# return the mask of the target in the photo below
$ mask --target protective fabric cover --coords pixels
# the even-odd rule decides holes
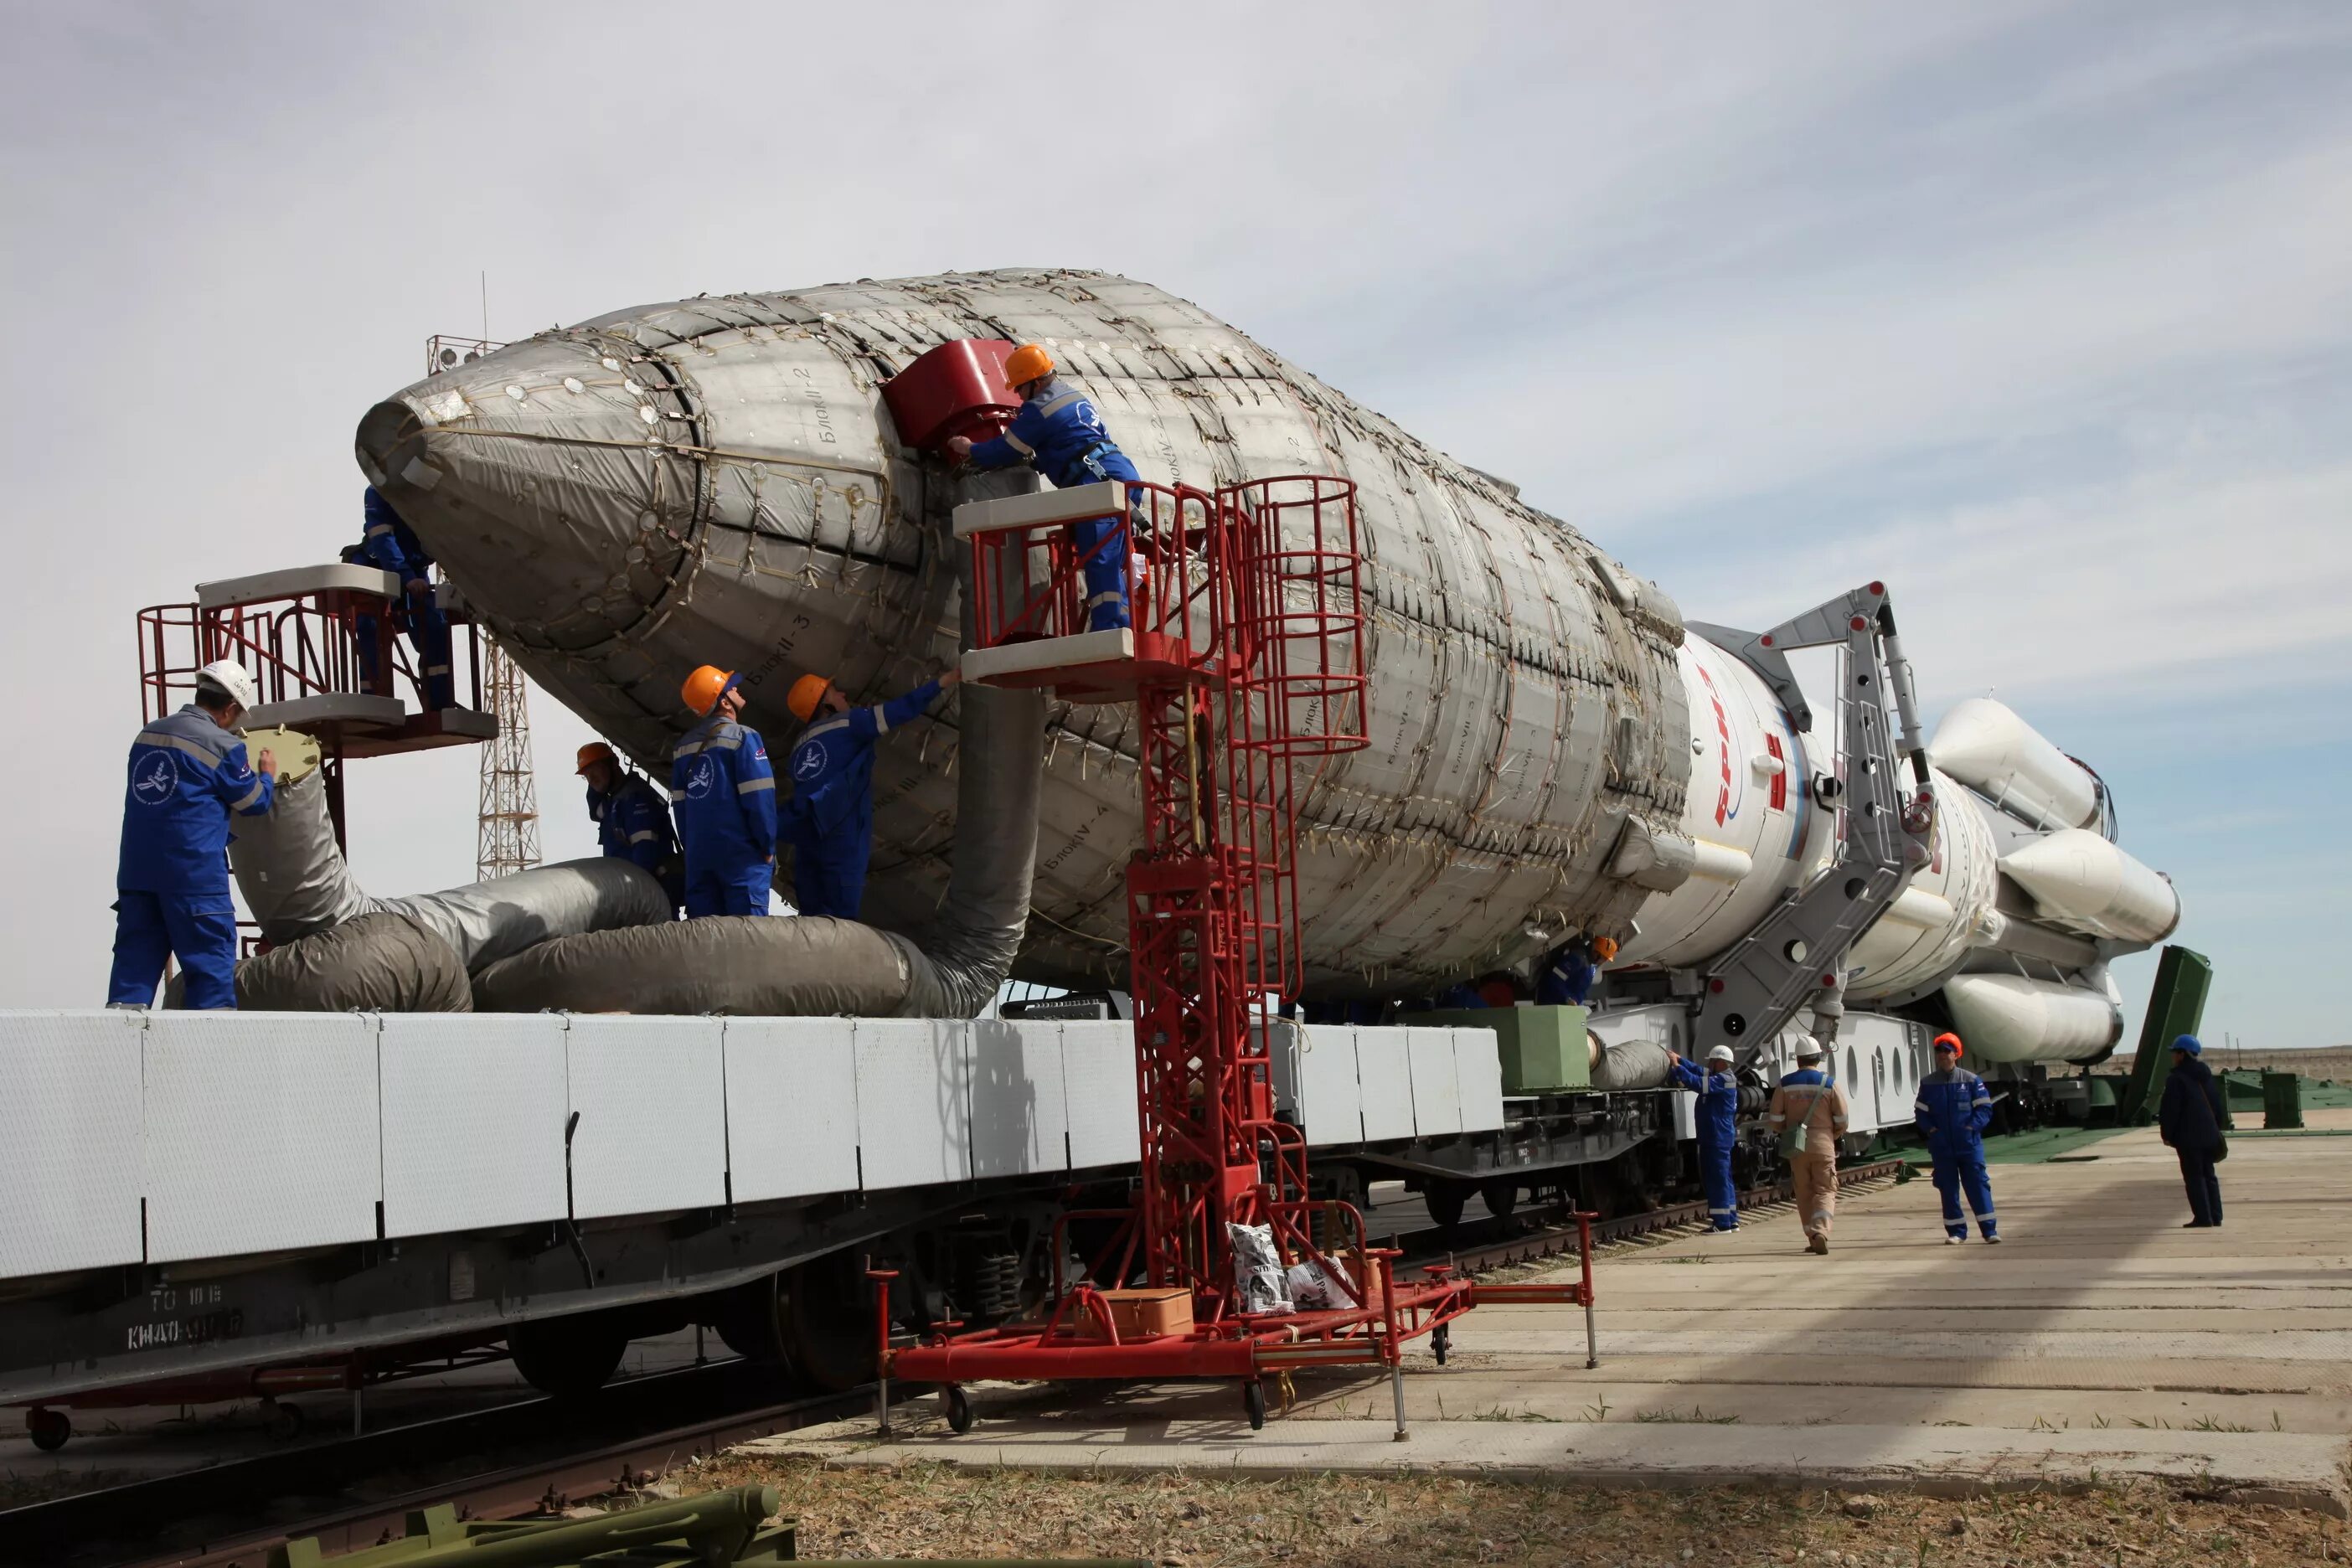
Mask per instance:
[[[480,1011],[527,1012],[547,1009],[672,1014],[895,1016],[903,1010],[908,970],[905,951],[893,940],[860,922],[816,918],[709,917],[640,928],[602,931],[547,942],[486,967],[475,980],[475,1005]]]
[[[381,908],[407,915],[443,939],[455,951],[469,973],[551,938],[672,921],[673,907],[656,878],[629,860],[598,858],[550,865],[440,892],[380,902]]]
[[[1591,1088],[1601,1090],[1623,1090],[1658,1088],[1665,1083],[1669,1075],[1668,1047],[1649,1039],[1636,1038],[1602,1046],[1591,1070]]]
[[[381,907],[358,886],[336,841],[329,814],[324,776],[315,772],[294,784],[279,786],[268,814],[236,819],[228,855],[240,895],[260,927],[263,940],[276,947],[331,928]]]
[[[477,970],[474,1005],[482,1011],[568,1010],[679,1014],[973,1016],[997,994],[1025,929],[1036,840],[1037,795],[1043,773],[1044,700],[1038,693],[961,688],[963,746],[959,757],[957,831],[947,893],[933,921],[911,938],[846,920],[716,917],[552,939]]]
[[[377,910],[238,963],[234,977],[239,1010],[339,1012],[358,1009],[400,1012],[471,1012],[471,995],[464,968],[447,943],[404,915]],[[180,1006],[180,978],[175,976],[165,1005]]]

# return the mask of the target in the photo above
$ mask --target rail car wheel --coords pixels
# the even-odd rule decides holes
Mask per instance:
[[[625,1324],[603,1312],[520,1323],[510,1331],[507,1344],[517,1371],[535,1388],[556,1399],[579,1399],[593,1394],[608,1382],[619,1364],[631,1339]]]
[[[942,1387],[941,1394],[947,1421],[951,1430],[960,1436],[969,1432],[973,1423],[974,1415],[969,1398],[961,1385],[948,1384]]]
[[[782,1276],[770,1274],[732,1289],[715,1299],[710,1309],[709,1324],[728,1348],[748,1362],[763,1366],[782,1366],[787,1360],[783,1339]]]
[[[791,1363],[805,1380],[824,1393],[845,1392],[875,1376],[876,1331],[870,1290],[859,1257],[845,1250],[801,1265],[782,1275],[782,1342]]]
[[[300,1406],[275,1400],[265,1402],[268,1435],[274,1439],[282,1442],[290,1441],[300,1436],[307,1425],[307,1417]]]
[[[1448,1181],[1432,1183],[1424,1192],[1425,1205],[1434,1224],[1443,1230],[1451,1231],[1458,1227],[1463,1218],[1470,1188],[1467,1184]]]
[[[1245,1413],[1251,1430],[1263,1430],[1266,1419],[1267,1401],[1263,1383],[1254,1377],[1244,1384],[1244,1401]]]
[[[1490,1178],[1480,1185],[1479,1194],[1490,1214],[1497,1219],[1508,1221],[1517,1208],[1519,1195],[1519,1184],[1515,1178]]]
[[[36,1448],[43,1452],[55,1452],[62,1448],[70,1438],[73,1429],[70,1418],[64,1411],[36,1406],[27,1412],[26,1418],[27,1432]]]

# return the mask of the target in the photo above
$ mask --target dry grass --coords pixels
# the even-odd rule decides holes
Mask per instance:
[[[2294,1071],[2312,1080],[2352,1081],[2352,1046],[2286,1050],[2234,1049],[2208,1041],[2205,1060],[2217,1069],[2256,1068],[2277,1071]],[[2130,1055],[2118,1055],[2099,1065],[2094,1071],[2105,1075],[2129,1075],[2135,1058]]]
[[[2200,1500],[2192,1492],[2147,1487],[1955,1500],[1895,1494],[1851,1499],[1830,1493],[1748,1489],[1651,1491],[1440,1477],[1242,1479],[1230,1474],[1044,1474],[924,1463],[892,1468],[841,1466],[810,1458],[734,1454],[699,1464],[675,1479],[688,1491],[758,1480],[777,1485],[800,1522],[803,1557],[1107,1556],[1143,1560],[1170,1568],[1245,1568],[1254,1564],[1371,1568],[1418,1560],[1486,1564],[1642,1564],[1667,1568],[1791,1563],[1903,1568],[2060,1564],[2303,1564],[2347,1562],[2344,1525],[2314,1515]]]

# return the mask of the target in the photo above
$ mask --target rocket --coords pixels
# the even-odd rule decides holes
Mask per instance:
[[[1037,341],[1087,395],[1146,480],[1208,489],[1275,474],[1334,473],[1355,481],[1369,593],[1367,746],[1313,771],[1302,801],[1298,879],[1309,996],[1402,996],[1530,961],[1571,932],[1617,937],[1622,967],[1670,972],[1725,950],[1822,865],[1834,822],[1832,737],[1800,730],[1758,674],[1570,523],[1528,505],[1510,484],[1444,456],[1193,305],[1142,282],[1089,272],[1008,270],[696,299],[619,312],[544,333],[412,384],[366,412],[356,437],[360,467],[428,544],[478,617],[533,679],[659,776],[688,716],[677,697],[685,673],[705,662],[743,673],[747,722],[786,749],[797,727],[782,700],[795,676],[818,670],[857,702],[892,696],[957,657],[961,592],[952,508],[1027,481],[951,469],[897,426],[885,387],[925,353],[957,340]],[[2115,845],[2104,784],[2003,707],[1982,701],[1956,706],[1930,746],[1944,808],[1934,857],[1849,955],[1848,995],[1896,1006],[1936,995],[1992,1060],[2078,1059],[2111,1046],[2120,1024],[2105,961],[2163,938],[2179,919],[2171,886]],[[1049,706],[1031,917],[1013,973],[1049,984],[1120,984],[1125,958],[1124,867],[1139,835],[1131,711],[1060,700]],[[885,738],[876,769],[875,853],[864,916],[883,926],[919,925],[942,900],[956,823],[960,704]],[[1790,587],[1792,610],[1820,596],[1815,584]]]

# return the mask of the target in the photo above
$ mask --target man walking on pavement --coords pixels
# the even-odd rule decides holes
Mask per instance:
[[[2158,1122],[2162,1142],[2175,1150],[2193,1215],[2185,1228],[2214,1228],[2222,1225],[2222,1201],[2216,1165],[2228,1152],[2222,1127],[2227,1116],[2222,1092],[2210,1069],[2201,1059],[2201,1042],[2194,1035],[2181,1035],[2173,1041],[2171,1064],[2160,1102]]]
[[[811,673],[798,678],[787,695],[787,706],[796,718],[810,723],[794,743],[787,765],[793,793],[782,809],[780,839],[793,850],[793,902],[799,915],[857,919],[872,847],[873,802],[872,775],[876,743],[882,736],[920,716],[943,691],[960,683],[961,672],[951,668],[894,700],[857,709],[824,677]]]
[[[1957,1036],[1948,1032],[1937,1036],[1932,1046],[1937,1068],[1921,1079],[1915,1106],[1915,1123],[1927,1140],[1931,1159],[1933,1184],[1940,1195],[1948,1245],[1961,1245],[1967,1238],[1967,1221],[1960,1204],[1963,1191],[1986,1243],[2000,1243],[1980,1133],[1992,1119],[1993,1104],[1982,1079],[1958,1065],[1963,1044]]]
[[[117,925],[109,989],[109,1006],[149,1007],[170,957],[176,955],[186,976],[185,1005],[191,1010],[235,1009],[236,921],[226,858],[232,815],[258,816],[273,805],[277,762],[267,749],[249,768],[244,742],[232,731],[257,695],[254,680],[239,664],[224,658],[198,670],[194,701],[144,727],[131,749],[118,868]]]
[[[417,669],[425,708],[436,711],[456,706],[451,636],[447,617],[437,603],[428,575],[435,562],[419,539],[372,485],[363,495],[364,532],[361,543],[344,553],[347,558],[393,574],[402,583],[402,616],[417,657]],[[354,616],[354,637],[363,680],[372,688],[378,687],[380,649],[376,616],[364,614]]]
[[[1738,1229],[1736,1189],[1731,1161],[1739,1088],[1733,1069],[1734,1054],[1728,1046],[1718,1044],[1709,1050],[1705,1072],[1672,1051],[1668,1052],[1672,1082],[1697,1094],[1696,1126],[1699,1159],[1711,1224],[1716,1233]]]
[[[683,881],[667,800],[646,779],[625,767],[608,744],[596,741],[582,747],[577,753],[577,773],[586,784],[588,813],[597,826],[603,856],[628,859],[660,879],[674,906],[683,901]]]
[[[739,675],[703,665],[688,677],[680,692],[686,707],[704,719],[674,747],[670,794],[685,861],[684,909],[688,919],[716,915],[767,916],[777,834],[776,784],[761,735],[736,721],[743,702]]]
[[[1847,1130],[1850,1109],[1843,1090],[1824,1072],[1825,1049],[1811,1036],[1799,1036],[1795,1046],[1796,1070],[1785,1075],[1775,1090],[1765,1119],[1766,1128],[1779,1137],[1791,1171],[1798,1211],[1810,1252],[1827,1254],[1837,1187],[1836,1159],[1838,1145]]]
[[[950,460],[985,471],[1029,464],[1059,489],[1105,480],[1140,483],[1139,473],[1111,439],[1091,400],[1056,379],[1055,361],[1038,343],[1025,343],[1013,350],[1003,367],[1007,384],[1024,401],[1003,435],[977,444],[959,436],[946,444]],[[1089,630],[1117,629],[1129,626],[1128,572],[1130,546],[1127,510],[1075,523],[1071,531],[1083,563]]]

